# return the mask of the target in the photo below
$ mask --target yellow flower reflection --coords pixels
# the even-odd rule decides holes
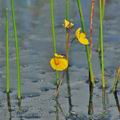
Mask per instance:
[[[75,33],[75,36],[80,43],[84,45],[88,45],[89,43],[88,39],[86,38],[86,34],[80,31],[82,30],[79,28],[78,28]]]
[[[63,24],[65,28],[70,29],[75,25],[71,22],[65,19],[64,22],[64,24]]]
[[[62,55],[55,53],[53,58],[51,58],[50,63],[51,66],[53,70],[59,71],[63,71],[63,70],[67,69],[68,65],[68,60]]]

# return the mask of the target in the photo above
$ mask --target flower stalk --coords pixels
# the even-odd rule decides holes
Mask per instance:
[[[92,53],[93,41],[92,43],[93,39],[92,41],[93,37],[93,21],[94,11],[94,7],[95,1],[93,0],[91,0],[91,6],[90,19],[90,55],[92,58]]]

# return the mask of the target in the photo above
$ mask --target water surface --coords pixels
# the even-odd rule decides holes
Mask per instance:
[[[21,58],[21,67],[22,95],[23,97],[21,107],[21,111],[19,111],[16,98],[17,90],[16,68],[15,49],[15,45],[13,37],[12,27],[11,20],[11,16],[10,1],[8,0],[4,1],[0,0],[0,66],[0,120],[67,120],[88,120],[87,110],[88,112],[89,92],[89,86],[87,82],[88,76],[88,70],[85,51],[84,46],[81,46],[78,42],[73,42],[70,49],[70,66],[69,70],[70,80],[70,84],[64,80],[61,90],[59,99],[55,99],[54,95],[55,93],[55,72],[50,68],[49,63],[50,58],[53,54],[51,31],[50,18],[49,0],[21,0],[15,1],[16,16],[19,39],[20,52]],[[119,114],[115,103],[114,96],[110,92],[114,78],[115,70],[120,63],[119,58],[120,60],[120,33],[119,35],[120,29],[120,14],[119,10],[120,2],[119,0],[106,0],[106,4],[104,22],[104,36],[105,58],[105,77],[108,83],[107,93],[108,97],[107,104],[107,110],[103,111],[102,99],[101,82],[101,77],[99,61],[98,54],[96,51],[98,45],[99,27],[99,1],[97,0],[95,2],[94,31],[94,35],[93,39],[94,43],[93,57],[92,61],[96,80],[96,84],[94,92],[93,104],[94,108],[94,120],[119,120]],[[65,17],[65,0],[55,0],[55,27],[57,39],[57,49],[58,53],[65,54],[65,31],[62,25]],[[8,6],[9,12],[9,37],[10,59],[10,68],[11,92],[10,96],[11,100],[11,112],[9,112],[7,104],[7,97],[5,91],[6,70],[5,63],[5,30],[4,25],[5,21],[4,14],[4,8]],[[75,23],[74,32],[76,28],[80,26],[79,19],[79,14],[77,9],[76,0],[71,0],[70,19]],[[89,38],[89,24],[90,2],[89,0],[81,0],[83,5],[83,10],[85,17],[86,29]],[[68,91],[69,86],[71,90],[71,95]],[[73,39],[73,31],[71,37]]]

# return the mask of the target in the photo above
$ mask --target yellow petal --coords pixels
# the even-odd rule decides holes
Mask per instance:
[[[81,28],[78,28],[75,33],[75,37],[78,39],[80,36]]]
[[[85,33],[81,33],[80,36],[80,38],[86,38],[86,34]]]
[[[54,56],[59,58],[63,58],[65,56],[55,53]]]
[[[68,60],[65,58],[58,58],[54,57],[50,60],[50,64],[53,70],[60,71],[61,71],[65,70],[68,66]]]
[[[72,28],[74,25],[73,23],[68,21],[68,20],[65,19],[64,22],[64,27],[68,29]]]
[[[89,43],[89,42],[87,38],[82,38],[78,39],[80,43],[84,45],[88,45]]]

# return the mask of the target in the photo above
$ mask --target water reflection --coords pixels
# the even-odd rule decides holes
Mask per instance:
[[[59,113],[60,111],[66,120],[66,115],[63,110],[61,106],[61,104],[60,104],[58,99],[59,99],[58,95],[55,99],[56,103],[56,120],[60,120]]]
[[[116,103],[119,113],[120,113],[120,105],[118,97],[118,89],[117,91],[119,81],[120,79],[120,66],[118,66],[117,70],[116,68],[115,78],[112,89],[112,94],[113,92]]]
[[[117,90],[114,91],[114,96],[116,103],[119,113],[120,113],[120,105],[118,97]]]
[[[88,115],[93,115],[94,110],[93,109],[93,92],[94,88],[90,80],[89,83],[89,100],[88,111]]]
[[[69,114],[71,114],[72,108],[72,103],[71,92],[70,79],[69,73],[69,69],[67,69],[66,74],[66,82],[67,80],[66,84],[67,82],[67,87],[68,97],[69,109]]]
[[[12,113],[11,104],[10,93],[5,94],[7,95],[7,102],[9,115],[9,120],[12,120]]]
[[[68,109],[69,107],[68,111],[69,115],[68,116],[71,116],[72,114],[72,104],[71,91],[70,82],[70,78],[68,69],[67,68],[66,74],[66,78],[67,90],[67,94],[68,98],[67,96],[68,100],[68,106],[69,104]],[[57,95],[55,100],[56,102],[56,120],[59,120],[59,110],[61,112],[65,119],[67,118],[65,117],[67,117],[65,113],[64,112],[64,111],[61,106],[59,102],[59,97],[61,96]],[[64,78],[64,77],[63,76],[63,78]]]

